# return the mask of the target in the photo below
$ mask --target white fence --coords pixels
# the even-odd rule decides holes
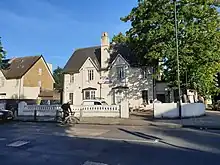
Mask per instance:
[[[127,118],[129,117],[129,113],[128,102],[123,103],[120,105],[105,105],[85,106],[71,106],[72,111],[75,112],[75,116],[78,117],[116,117]],[[20,102],[18,108],[18,116],[48,116],[55,117],[61,109],[61,106],[59,105],[28,105],[24,102]]]
[[[177,106],[177,103],[155,103],[154,106],[154,118],[175,118],[179,117],[179,110]],[[182,103],[181,106],[181,117],[194,117],[201,116],[205,114],[205,104],[201,103]]]
[[[120,109],[119,105],[97,105],[93,106],[72,106],[71,109],[75,112],[77,113],[75,115],[78,117],[109,117],[120,117]]]

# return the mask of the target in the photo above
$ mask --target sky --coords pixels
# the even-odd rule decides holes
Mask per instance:
[[[75,49],[93,46],[100,45],[101,33],[104,32],[108,32],[111,40],[114,34],[118,34],[120,32],[125,32],[129,27],[129,23],[120,22],[120,17],[128,15],[132,8],[136,6],[138,0],[0,0],[0,35],[3,46],[7,53],[6,58],[29,56],[38,55],[43,55],[48,63],[52,63],[54,70],[57,66],[64,67],[67,61],[73,53]]]

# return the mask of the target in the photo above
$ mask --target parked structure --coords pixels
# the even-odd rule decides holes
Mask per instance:
[[[87,48],[77,49],[70,58],[64,68],[64,79],[63,98],[63,102],[70,100],[72,104],[77,105],[81,104],[84,99],[94,99],[96,98],[103,99],[109,104],[116,104],[120,103],[124,99],[128,99],[130,106],[137,107],[144,103],[150,103],[150,100],[153,100],[153,75],[152,77],[153,69],[151,66],[142,66],[138,65],[138,61],[134,58],[125,45],[111,45],[111,50],[108,35],[105,31],[101,37],[101,46],[89,47]]]
[[[44,97],[49,97],[53,100],[53,88],[54,80],[52,74],[52,66],[51,64],[47,64],[43,56],[26,56],[28,57],[23,57],[15,58],[4,60],[2,62],[2,66],[0,72],[0,99],[36,99],[40,98],[44,99]]]

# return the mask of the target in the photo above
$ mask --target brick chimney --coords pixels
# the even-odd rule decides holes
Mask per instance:
[[[108,34],[107,32],[103,32],[101,38],[101,68],[103,69],[108,67],[108,63],[110,58],[109,47],[110,46]]]

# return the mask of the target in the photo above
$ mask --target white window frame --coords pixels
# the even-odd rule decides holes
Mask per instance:
[[[149,74],[150,76],[149,69],[150,68],[143,68],[141,69],[142,73],[142,77],[143,79],[147,79],[148,77]]]
[[[94,80],[94,70],[93,69],[89,69],[88,72],[88,81],[90,81]]]
[[[69,93],[69,100],[71,105],[73,105],[74,95],[74,93]]]
[[[117,78],[119,80],[121,80],[125,78],[125,67],[123,66],[116,66]]]
[[[71,74],[70,77],[70,83],[74,83],[74,74]]]
[[[42,74],[42,69],[40,67],[38,70],[38,75],[41,76]]]
[[[84,99],[87,100],[95,99],[95,93],[96,95],[95,90],[85,90],[83,94],[84,94]],[[86,93],[88,92],[89,93],[89,97],[87,99]]]
[[[39,80],[38,82],[38,86],[41,87],[42,86],[42,82]]]

